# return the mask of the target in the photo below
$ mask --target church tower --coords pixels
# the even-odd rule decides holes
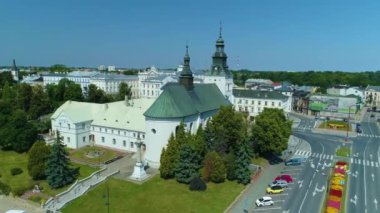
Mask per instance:
[[[216,42],[216,49],[213,55],[212,56],[212,60],[211,69],[207,72],[205,74],[204,79],[204,83],[212,83],[216,84],[227,100],[232,101],[233,78],[231,73],[228,68],[227,61],[227,55],[224,51],[224,45],[225,47],[224,41],[222,37],[222,27],[220,24],[219,35],[219,36]]]
[[[15,59],[13,59],[13,64],[12,68],[11,73],[13,77],[14,82],[15,81],[19,81],[19,71],[16,65]]]
[[[179,79],[179,83],[184,86],[187,90],[192,90],[194,85],[193,84],[193,74],[190,68],[190,57],[188,53],[188,45],[186,45],[186,55],[185,53],[183,68],[180,75]]]
[[[229,71],[228,70],[227,60],[227,56],[225,52],[224,51],[224,41],[222,37],[222,27],[220,24],[219,35],[219,36],[216,42],[216,48],[215,52],[212,57],[212,63],[211,70],[211,74],[216,75],[230,75]]]

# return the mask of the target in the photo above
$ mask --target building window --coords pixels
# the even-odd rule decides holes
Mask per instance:
[[[113,128],[111,131],[112,135],[114,132]]]
[[[85,136],[82,138],[84,143],[85,141],[86,143],[86,137]]]
[[[142,133],[142,139],[146,138],[145,137],[144,133],[143,135]]]
[[[70,131],[71,126],[72,125],[68,124],[68,128]]]
[[[251,104],[254,105],[254,100],[253,101],[252,99]]]
[[[261,101],[258,101],[258,105],[261,105]]]
[[[274,106],[274,102],[272,100],[272,106]]]
[[[116,139],[115,138],[112,140],[114,145],[116,144]]]
[[[92,128],[93,132],[95,129],[93,126]]]
[[[136,133],[133,133],[133,137],[136,137]]]
[[[59,125],[61,128],[62,125],[60,121]]]
[[[126,136],[126,131],[124,131],[124,136]]]
[[[106,127],[105,130],[106,134],[108,130]]]
[[[70,143],[70,137],[67,137],[67,142]]]
[[[246,99],[245,104],[248,104],[248,100],[247,101]]]
[[[100,132],[102,131],[102,128],[99,128]]]
[[[105,141],[105,138],[103,136],[101,139],[102,143],[106,142]]]
[[[126,141],[124,139],[123,141],[123,145],[125,148],[126,144]]]
[[[151,129],[152,133],[155,134],[156,134],[156,130],[155,129]]]
[[[82,123],[82,129],[85,129],[85,123]]]
[[[279,108],[281,106],[281,102],[279,102],[278,104]]]
[[[132,142],[130,142],[130,148],[133,148],[134,147],[134,143]]]
[[[265,106],[267,106],[267,101],[265,101]]]

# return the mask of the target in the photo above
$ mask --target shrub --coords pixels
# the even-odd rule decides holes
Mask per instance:
[[[11,175],[13,176],[18,175],[24,172],[23,171],[21,168],[15,167],[17,168],[13,168],[9,171],[11,171]]]
[[[0,194],[9,195],[9,194],[11,190],[11,188],[6,184],[0,181]]]
[[[204,166],[202,171],[202,175],[205,180],[206,181],[210,181],[210,180],[215,183],[219,183],[224,182],[224,181],[226,177],[226,168],[223,161],[217,152],[213,151],[206,154],[204,162]]]
[[[40,204],[43,199],[43,198],[37,195],[33,195],[28,198],[28,199],[32,201]]]
[[[204,180],[203,180],[199,177],[194,177],[191,181],[189,185],[189,189],[192,191],[205,191],[207,188],[207,186]]]
[[[30,186],[28,186],[24,187],[26,186],[22,187],[12,188],[12,190],[11,190],[13,195],[16,196],[20,197],[21,196],[27,191],[30,189]]]

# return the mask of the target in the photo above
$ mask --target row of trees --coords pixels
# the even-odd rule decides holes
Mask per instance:
[[[374,72],[352,72],[330,71],[317,71],[297,72],[275,71],[258,71],[241,70],[233,72],[234,80],[235,84],[240,85],[244,85],[245,81],[250,78],[259,78],[270,79],[276,82],[288,81],[294,84],[300,85],[304,85],[319,86],[324,90],[329,87],[340,84],[348,84],[348,85],[365,87],[368,85],[379,85],[380,79],[380,71]]]
[[[287,142],[291,132],[291,122],[287,120],[282,110],[274,109],[265,109],[262,114],[256,117],[255,122],[250,122],[246,120],[244,114],[234,111],[232,107],[221,107],[218,113],[207,124],[204,130],[200,127],[195,135],[185,131],[185,126],[181,124],[175,134],[171,136],[166,147],[162,150],[159,169],[161,177],[165,179],[174,178],[179,182],[188,184],[195,178],[201,177],[204,181],[211,181],[217,183],[224,182],[225,179],[238,181],[239,183],[246,184],[250,182],[250,176],[249,165],[252,158],[256,155],[281,154],[287,147]]]

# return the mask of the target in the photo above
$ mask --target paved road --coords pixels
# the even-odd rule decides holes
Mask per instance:
[[[353,147],[352,152],[354,156],[351,160],[352,163],[351,168],[350,183],[348,193],[347,207],[346,208],[348,213],[354,213],[358,212],[369,213],[373,213],[380,212],[380,182],[379,184],[380,176],[380,139],[378,139],[380,132],[375,119],[370,117],[370,113],[366,113],[361,124],[362,125],[363,133],[353,140]]]

